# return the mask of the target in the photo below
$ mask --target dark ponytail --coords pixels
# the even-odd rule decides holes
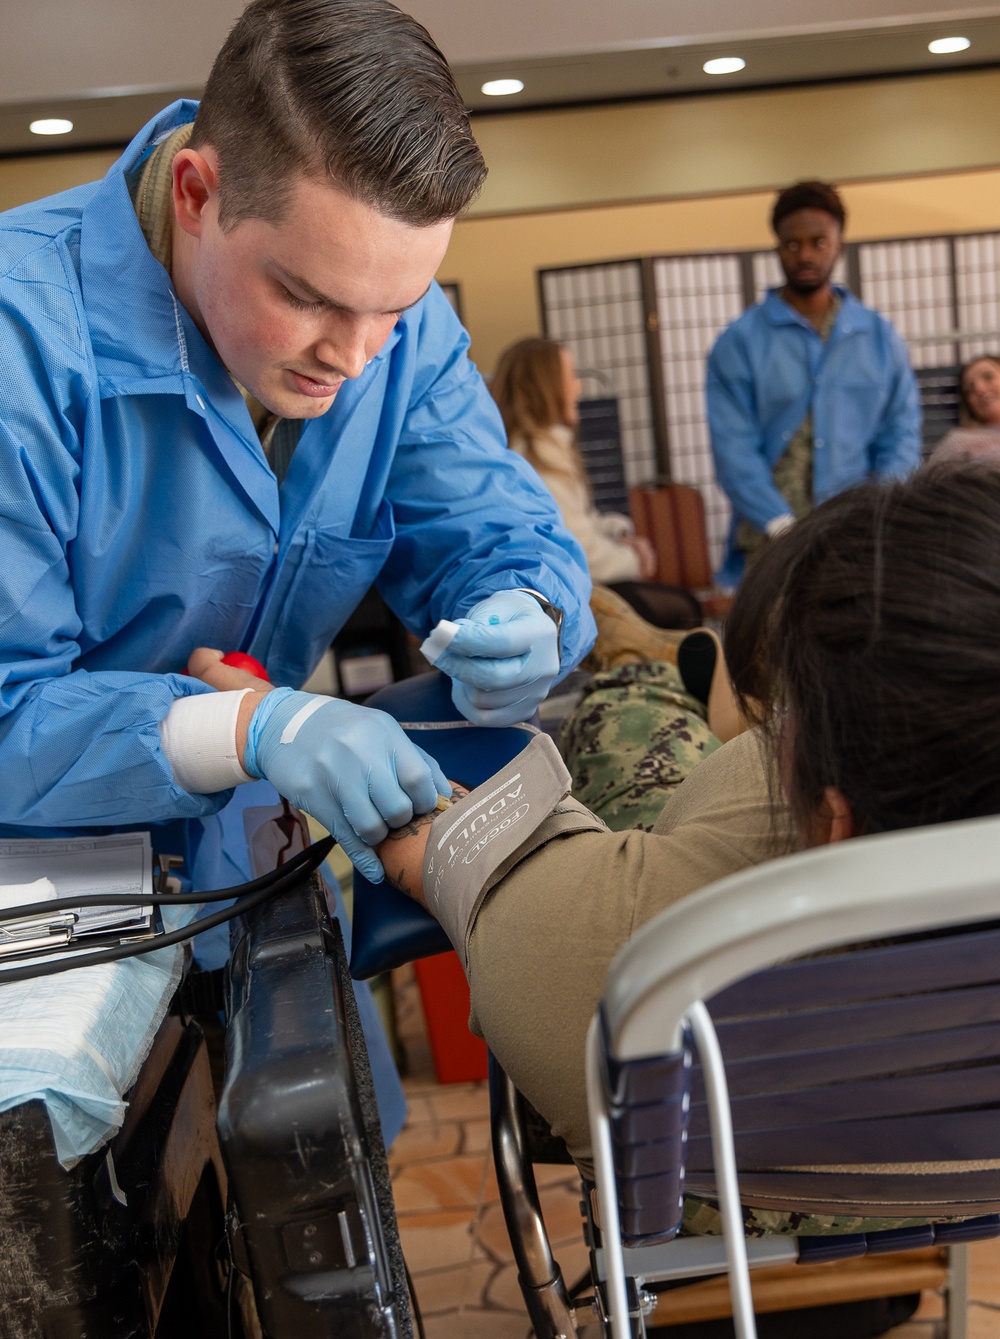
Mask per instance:
[[[726,631],[726,653],[738,695],[769,731],[796,824],[804,832],[826,786],[835,786],[846,796],[861,831],[874,833],[1000,812],[1000,469],[980,463],[947,463],[923,469],[905,483],[863,486],[824,503],[763,552],[737,595]]]

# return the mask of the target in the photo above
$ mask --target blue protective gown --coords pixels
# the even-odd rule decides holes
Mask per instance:
[[[213,690],[179,673],[196,645],[246,650],[264,662],[274,684],[300,686],[372,582],[411,631],[424,636],[441,617],[456,618],[496,590],[530,586],[565,611],[561,651],[566,672],[585,654],[594,637],[585,559],[532,470],[506,446],[501,419],[467,353],[468,339],[437,285],[400,319],[385,346],[356,380],[344,383],[328,413],[306,423],[280,491],[237,388],[178,300],[166,271],[151,255],[135,215],[125,176],[174,128],[193,119],[196,105],[182,101],[162,112],[136,138],[103,180],[0,215],[0,775],[0,833],[10,836],[137,826],[153,829],[154,849],[186,854],[188,879],[201,888],[249,878],[237,791],[231,823],[221,811],[233,794],[193,795],[175,785],[157,730],[175,697]],[[402,1124],[403,1099],[366,989],[358,991],[387,1139]]]
[[[762,531],[769,521],[788,512],[788,505],[773,481],[772,470],[808,413],[812,411],[814,500],[817,504],[867,479],[905,478],[921,461],[920,397],[904,343],[889,321],[858,301],[846,288],[835,288],[843,301],[828,339],[824,341],[814,326],[786,303],[775,289],[722,332],[711,351],[707,367],[706,402],[717,479],[734,507],[733,532],[741,517]],[[723,576],[736,579],[743,559],[731,549]]]
[[[154,823],[216,812],[229,795],[190,795],[175,786],[156,728],[177,696],[210,690],[178,674],[196,645],[245,650],[262,660],[275,684],[300,686],[372,582],[411,631],[420,635],[499,589],[530,586],[564,609],[563,662],[567,671],[584,655],[593,638],[584,558],[531,469],[506,447],[501,420],[467,352],[468,339],[437,286],[401,317],[382,351],[318,419],[307,422],[279,492],[240,393],[187,314],[142,236],[124,178],[159,138],[194,116],[194,104],[178,102],[145,127],[104,180],[0,215],[0,507],[4,536],[0,581],[0,822],[6,830]]]

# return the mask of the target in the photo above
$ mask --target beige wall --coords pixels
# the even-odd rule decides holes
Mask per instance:
[[[0,160],[0,210],[7,209],[102,177],[118,156],[118,151],[96,151],[70,154],[49,154]]]
[[[849,232],[856,239],[936,232],[1000,228],[1000,70],[969,72],[475,118],[474,127],[491,169],[485,192],[470,216],[459,223],[440,277],[459,282],[475,357],[489,371],[504,344],[539,328],[535,275],[539,268],[639,255],[768,245],[767,214],[775,187],[808,175],[841,182],[850,213]],[[0,209],[101,176],[116,156],[112,151],[0,160]]]
[[[480,366],[489,371],[505,343],[540,329],[535,272],[540,268],[647,254],[769,246],[767,216],[775,188],[808,176],[844,183],[851,237],[861,239],[933,232],[1000,228],[1000,71],[989,70],[533,113],[473,118],[491,173],[480,201],[457,228],[440,275],[461,285],[464,314]]]
[[[767,222],[773,191],[463,220],[457,226],[440,277],[460,283],[464,317],[473,339],[473,355],[484,370],[491,371],[500,350],[510,341],[540,330],[536,275],[539,268],[641,255],[763,247],[772,244]],[[1000,229],[1000,169],[856,183],[842,188],[849,215],[849,235],[857,240],[929,233]]]
[[[526,114],[474,117],[474,128],[490,167],[490,177],[473,213],[477,215],[759,190],[809,176],[838,181],[902,176],[1000,165],[998,122],[1000,71],[988,70],[653,101]]]

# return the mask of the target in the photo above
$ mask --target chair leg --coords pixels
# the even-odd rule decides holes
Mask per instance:
[[[687,1016],[701,1060],[707,1096],[714,1164],[728,1265],[728,1277],[737,1339],[757,1339],[742,1210],[740,1201],[731,1114],[724,1063],[713,1023],[708,1010],[700,1000],[690,1006]]]
[[[969,1283],[969,1246],[964,1243],[950,1245],[948,1252],[948,1274],[946,1288],[946,1339],[966,1339],[968,1331],[967,1322]]]
[[[632,1339],[633,1333],[631,1309],[629,1303],[629,1283],[625,1269],[609,1122],[605,1104],[601,1074],[602,1051],[597,1016],[591,1020],[587,1035],[586,1080],[596,1182],[598,1191],[602,1245],[604,1249],[606,1309],[612,1339]],[[638,1322],[640,1335],[645,1332],[640,1308]]]
[[[491,1054],[489,1060],[489,1081],[492,1149],[502,1208],[518,1272],[519,1283],[537,1339],[576,1339],[578,1331],[559,1266],[553,1258],[539,1203],[536,1185],[528,1153],[520,1094]]]

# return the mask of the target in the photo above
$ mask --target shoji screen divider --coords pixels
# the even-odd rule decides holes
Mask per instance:
[[[643,263],[639,259],[540,272],[539,282],[546,335],[570,348],[587,389],[592,380],[599,395],[612,391],[618,397],[622,436],[623,462],[626,482],[631,486],[657,475],[661,470],[663,455],[658,456],[653,417],[660,412],[654,400],[648,341],[646,298],[643,289]]]
[[[783,277],[772,250],[637,258],[539,272],[540,302],[546,334],[571,348],[591,395],[614,391],[620,401],[625,478],[629,485],[660,478],[698,485],[705,496],[713,561],[721,560],[730,507],[715,482],[704,408],[704,376],[708,351],[720,331]],[[982,352],[1000,353],[1000,232],[849,243],[833,277],[892,321],[906,340],[924,392],[929,447],[954,418],[956,365]]]

